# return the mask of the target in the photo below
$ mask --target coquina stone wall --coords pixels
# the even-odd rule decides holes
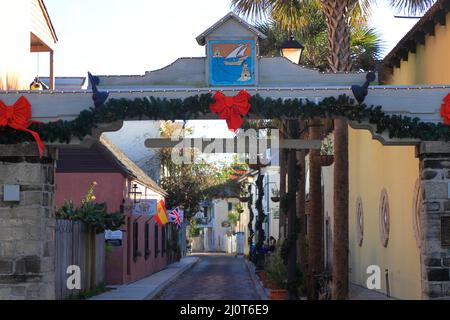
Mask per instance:
[[[54,206],[54,161],[56,157],[56,150],[47,150],[43,158],[39,160],[36,144],[27,145],[0,146],[0,300],[23,299],[55,299],[55,265],[54,261],[55,249],[54,233],[55,229]],[[4,184],[20,185],[20,202],[3,202],[3,188]]]
[[[450,236],[450,228],[447,227],[447,223],[450,218],[450,196],[449,192],[450,176],[450,143],[436,142],[423,142],[418,149],[419,151],[421,178],[421,184],[423,192],[423,206],[421,212],[420,226],[421,234],[422,286],[424,298],[433,299],[450,299],[450,246],[448,243]]]

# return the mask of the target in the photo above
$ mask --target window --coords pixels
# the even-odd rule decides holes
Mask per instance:
[[[362,200],[360,196],[358,196],[356,204],[356,228],[357,242],[360,247],[361,247],[363,243],[364,230],[364,226],[363,207]]]
[[[154,256],[157,257],[159,252],[159,241],[158,228],[158,224],[155,224],[154,229],[154,247],[155,251]]]
[[[228,203],[228,211],[232,211],[233,209],[233,203],[229,202]]]
[[[163,226],[161,230],[162,236],[162,240],[160,241],[162,241],[161,245],[162,249],[162,255],[163,257],[166,251],[166,228]]]
[[[140,254],[138,246],[138,238],[139,240],[138,233],[138,222],[133,222],[133,257],[135,262],[140,255]]]
[[[382,245],[385,247],[387,247],[389,239],[390,225],[390,220],[389,203],[387,191],[386,189],[383,189],[381,193],[380,202],[379,214],[380,218],[380,234]]]
[[[145,259],[147,260],[150,254],[150,250],[149,237],[150,226],[148,222],[146,223],[145,224]]]

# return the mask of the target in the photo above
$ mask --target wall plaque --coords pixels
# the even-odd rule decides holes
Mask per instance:
[[[446,247],[450,247],[450,217],[448,216],[444,217],[441,217],[441,246]]]
[[[255,44],[254,40],[211,40],[209,44],[210,70],[209,72],[211,85],[253,85],[255,82],[254,62],[255,64]]]

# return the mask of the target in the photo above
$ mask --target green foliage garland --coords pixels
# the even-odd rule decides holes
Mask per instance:
[[[377,134],[387,131],[390,138],[411,138],[426,141],[441,140],[450,142],[450,132],[449,127],[442,123],[421,122],[419,118],[415,118],[399,115],[388,115],[383,111],[381,106],[368,106],[364,104],[358,105],[353,99],[346,95],[341,95],[337,98],[331,97],[326,98],[317,104],[311,101],[303,99],[292,99],[284,100],[280,99],[264,98],[257,94],[250,98],[251,109],[249,114],[258,116],[263,119],[296,118],[308,120],[314,117],[331,118],[342,116],[346,117],[350,120],[360,122],[366,121],[376,126]],[[181,99],[164,99],[152,97],[131,100],[125,99],[110,99],[100,108],[92,108],[82,111],[77,118],[71,121],[58,121],[45,124],[34,124],[30,126],[30,130],[37,131],[44,142],[52,142],[69,143],[72,138],[82,139],[86,136],[92,134],[92,129],[97,127],[101,123],[111,123],[116,121],[144,119],[155,120],[186,120],[193,119],[197,116],[210,113],[209,106],[213,101],[212,94],[208,93]],[[32,140],[31,136],[25,132],[15,130],[9,127],[1,127],[0,132],[0,144],[13,144]]]

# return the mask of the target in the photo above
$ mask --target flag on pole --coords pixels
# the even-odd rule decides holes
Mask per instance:
[[[180,208],[178,207],[177,207],[169,213],[169,222],[171,222],[177,225],[177,228],[180,228],[182,223],[182,212]]]
[[[168,217],[167,212],[165,207],[165,203],[164,199],[162,199],[158,202],[157,207],[157,213],[155,219],[159,225],[164,225],[168,223]]]

